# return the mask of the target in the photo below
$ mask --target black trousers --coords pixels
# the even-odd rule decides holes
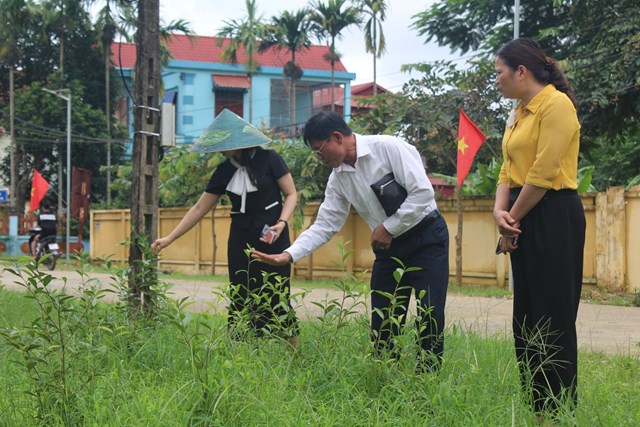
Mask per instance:
[[[576,190],[549,190],[541,201],[521,220],[521,233],[517,249],[510,254],[514,281],[513,333],[522,386],[536,411],[554,409],[567,400],[574,405],[577,400],[577,371],[578,367],[576,321],[582,286],[583,256],[585,237],[585,218],[582,204]],[[519,190],[511,190],[511,205],[515,203]]]
[[[259,336],[272,334],[287,337],[299,335],[299,327],[295,312],[290,303],[290,283],[291,265],[273,266],[252,260],[247,253],[248,245],[262,252],[269,253],[279,253],[290,246],[289,230],[286,226],[278,240],[271,244],[262,243],[259,239],[262,228],[266,221],[243,221],[241,226],[232,223],[228,244],[228,271],[231,284],[229,311],[229,326],[233,334],[240,335],[243,331],[242,325],[248,326],[252,333]]]
[[[440,365],[444,348],[445,307],[449,273],[449,237],[446,221],[438,214],[436,219],[425,228],[418,230],[410,230],[401,237],[393,240],[389,249],[375,251],[376,258],[372,270],[371,287],[372,291],[371,300],[372,309],[371,328],[372,339],[377,356],[388,350],[396,358],[398,353],[394,350],[394,337],[398,335],[406,320],[411,294],[415,290],[417,309],[417,334],[421,352],[420,362],[424,368],[430,370]],[[398,258],[404,265],[405,272],[398,283],[394,275],[401,265],[394,258]]]

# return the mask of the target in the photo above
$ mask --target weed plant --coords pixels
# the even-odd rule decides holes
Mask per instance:
[[[442,368],[435,373],[415,374],[416,337],[413,319],[409,317],[397,342],[398,358],[383,359],[374,357],[369,334],[369,314],[353,308],[364,301],[352,291],[361,286],[360,279],[348,276],[337,284],[344,296],[319,302],[320,313],[316,319],[301,322],[300,349],[293,351],[281,337],[230,339],[225,315],[187,312],[188,300],[172,301],[158,307],[153,317],[133,318],[117,303],[103,302],[124,283],[87,283],[73,296],[71,290],[53,291],[49,274],[38,272],[33,265],[17,265],[10,270],[25,289],[21,294],[0,289],[0,425],[14,425],[205,426],[266,425],[289,426],[535,426],[536,419],[521,393],[511,337],[502,336],[482,337],[450,324],[445,331],[446,345]],[[640,418],[640,366],[637,356],[611,356],[595,353],[580,353],[579,405],[574,412],[560,410],[555,423],[562,426],[635,426]],[[307,295],[295,295],[299,303]],[[124,281],[125,274],[113,278]]]

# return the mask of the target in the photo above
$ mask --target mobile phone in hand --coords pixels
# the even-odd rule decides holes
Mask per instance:
[[[261,235],[266,241],[268,244],[272,244],[275,240],[277,233],[270,228],[269,225],[265,224],[262,230]]]

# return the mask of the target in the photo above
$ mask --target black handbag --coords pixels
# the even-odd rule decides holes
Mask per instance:
[[[387,216],[390,216],[394,214],[407,197],[407,191],[396,180],[393,173],[389,173],[381,178],[381,179],[370,185]]]

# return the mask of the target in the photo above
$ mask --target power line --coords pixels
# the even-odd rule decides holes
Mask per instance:
[[[20,130],[40,135],[44,137],[55,139],[56,137],[62,138],[66,138],[66,132],[53,128],[47,126],[39,125],[14,115],[14,120],[15,120],[25,125],[21,126],[16,126],[16,130]],[[74,142],[87,143],[93,142],[94,143],[107,143],[110,141],[116,143],[126,142],[128,139],[110,139],[94,137],[80,134],[72,134]],[[0,115],[7,117],[7,113],[0,109]]]

